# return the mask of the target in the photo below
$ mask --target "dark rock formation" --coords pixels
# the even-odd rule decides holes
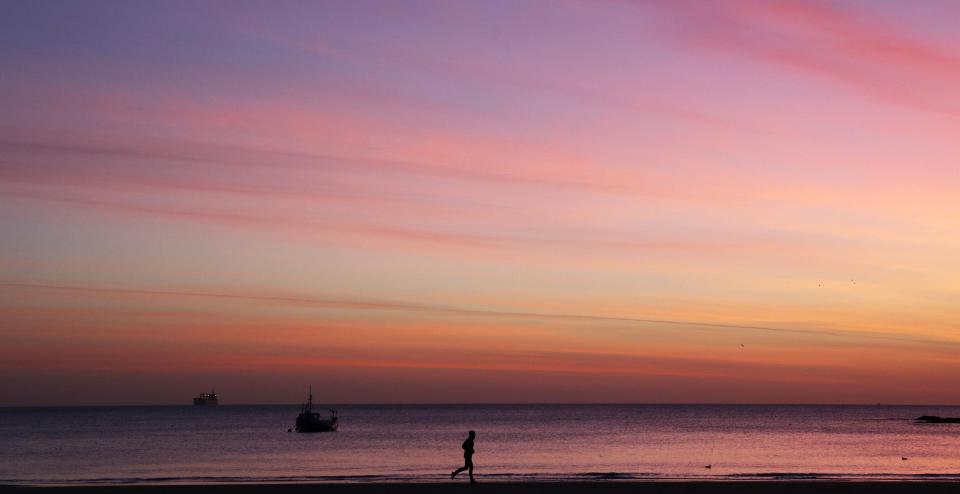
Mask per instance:
[[[931,416],[923,415],[914,420],[917,422],[928,423],[960,423],[960,418],[954,417],[947,417]]]

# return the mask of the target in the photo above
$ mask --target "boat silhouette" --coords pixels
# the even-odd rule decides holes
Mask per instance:
[[[214,390],[210,390],[212,391],[209,393],[204,392],[199,395],[193,399],[193,404],[196,406],[201,406],[218,405],[219,401],[218,396]]]
[[[329,418],[321,418],[319,413],[313,411],[312,396],[312,387],[311,385],[307,402],[302,405],[301,411],[296,420],[295,430],[299,433],[322,432],[328,432],[337,431],[338,427],[338,419],[336,410],[330,409],[331,414]]]

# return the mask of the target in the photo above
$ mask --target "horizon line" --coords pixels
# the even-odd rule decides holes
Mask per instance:
[[[960,403],[952,404],[885,403],[881,402],[873,403],[805,403],[801,402],[779,403],[754,403],[666,402],[659,403],[655,402],[417,402],[390,403],[382,402],[368,402],[364,403],[346,403],[335,405],[342,407],[365,406],[771,406],[820,406],[827,407],[831,406],[866,407],[888,406],[893,407],[960,407]],[[187,407],[212,408],[228,406],[299,406],[301,402],[281,403],[232,403],[200,406],[191,404],[178,403],[172,404],[134,404],[48,405],[0,405],[0,409],[33,408],[105,408],[128,407]]]

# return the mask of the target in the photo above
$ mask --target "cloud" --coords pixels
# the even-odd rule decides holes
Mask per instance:
[[[656,4],[674,20],[674,32],[708,50],[725,52],[763,63],[791,69],[840,83],[878,100],[923,111],[953,116],[960,116],[960,106],[953,89],[960,81],[960,55],[943,47],[904,31],[895,24],[883,22],[870,12],[857,11],[834,2],[800,1],[767,2],[747,0],[712,3],[669,2]]]
[[[676,326],[691,330],[717,330],[721,331],[738,330],[800,335],[819,335],[840,338],[853,338],[907,342],[922,344],[957,344],[956,342],[915,336],[869,332],[775,327],[762,325],[717,323],[706,321],[648,318],[629,316],[535,312],[515,310],[473,309],[460,307],[348,298],[321,298],[277,295],[221,293],[171,290],[137,289],[1,282],[0,287],[24,290],[44,290],[78,292],[103,295],[132,296],[161,296],[218,299],[240,301],[251,301],[332,309],[359,309],[363,310],[416,312],[465,316],[526,319],[580,321],[585,322],[634,324],[637,329],[658,325]]]
[[[639,180],[645,171],[621,176],[600,174],[599,181],[583,182],[524,172],[514,174],[467,167],[284,151],[174,139],[138,138],[0,127],[0,150],[6,151],[6,159],[0,162],[1,195],[79,205],[122,213],[155,215],[169,218],[286,232],[302,236],[324,231],[484,249],[497,248],[550,247],[558,251],[595,247],[621,252],[706,253],[747,249],[768,251],[790,249],[789,240],[751,242],[690,238],[689,234],[647,232],[642,235],[594,226],[593,217],[610,207],[658,201],[712,201],[711,194],[722,189],[712,186],[708,192],[695,186],[672,187],[661,177]],[[424,182],[434,178],[448,183]],[[470,230],[462,227],[469,220]]]

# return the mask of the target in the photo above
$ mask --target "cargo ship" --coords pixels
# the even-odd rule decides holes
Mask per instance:
[[[193,399],[193,404],[197,406],[214,405],[218,405],[219,403],[218,395],[212,390],[208,393],[204,392],[199,395]]]

